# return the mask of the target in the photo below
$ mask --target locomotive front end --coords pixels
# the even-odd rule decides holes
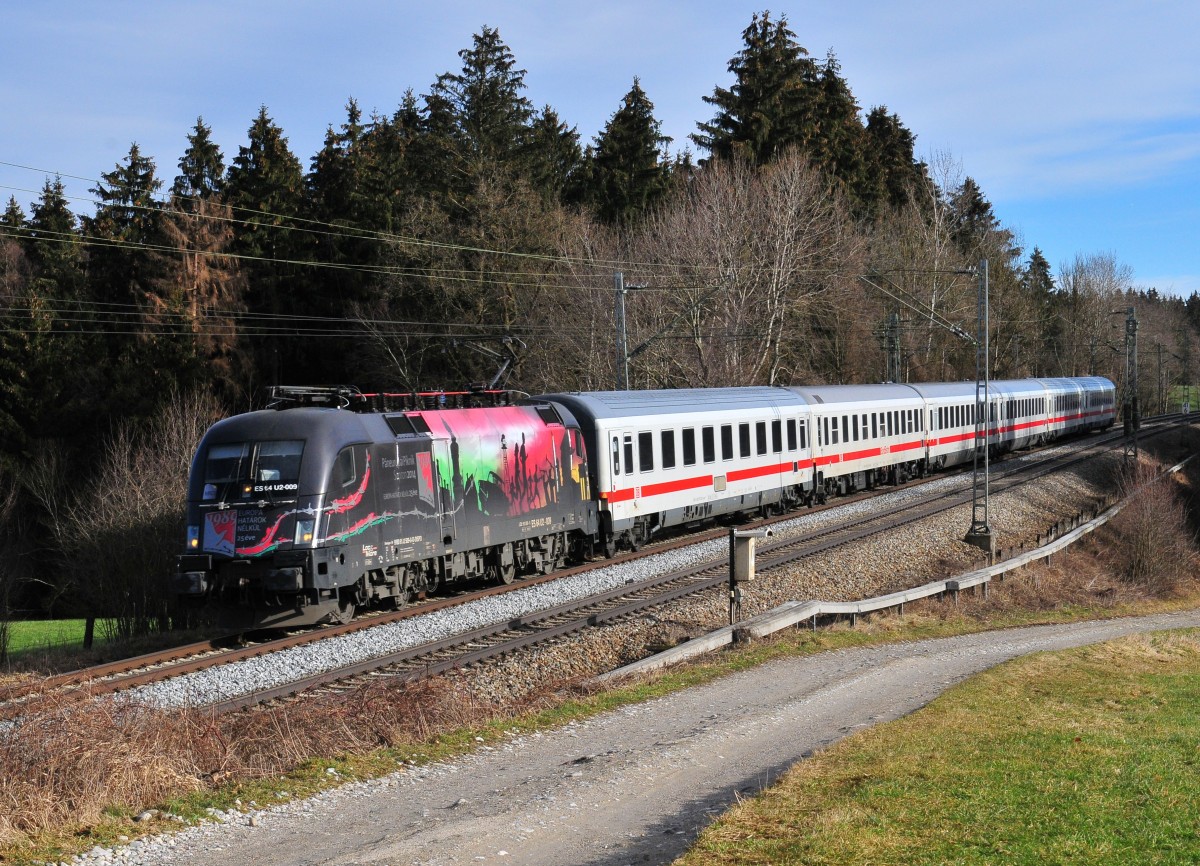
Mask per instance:
[[[330,510],[330,480],[333,473],[348,474],[349,495],[337,505],[344,512],[363,499],[368,480],[362,464],[365,448],[339,447],[362,431],[344,429],[355,418],[333,410],[313,409],[284,412],[255,412],[222,421],[208,431],[196,452],[189,481],[185,552],[178,559],[172,590],[177,597],[202,603],[217,610],[219,620],[230,628],[309,624],[342,619],[349,613],[342,585],[354,582],[346,573],[344,553],[337,547],[318,543]]]

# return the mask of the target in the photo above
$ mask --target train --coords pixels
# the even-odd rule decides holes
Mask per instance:
[[[1116,386],[1103,376],[991,381],[985,401],[978,399],[976,383],[773,386],[631,391],[550,393],[532,397],[504,391],[367,394],[350,387],[274,388],[267,408],[220,420],[205,433],[195,453],[188,482],[185,549],[171,578],[171,591],[181,602],[215,607],[224,625],[257,628],[344,622],[366,607],[399,607],[415,597],[469,581],[502,583],[637,547],[669,529],[753,514],[768,516],[851,492],[896,484],[974,459],[985,427],[988,449],[997,454],[1111,426],[1117,418]]]

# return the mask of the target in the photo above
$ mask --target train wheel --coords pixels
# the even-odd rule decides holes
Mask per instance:
[[[353,595],[349,593],[344,593],[339,595],[337,607],[329,614],[329,621],[333,624],[345,624],[350,622],[354,618],[356,611],[356,607]]]
[[[487,568],[489,575],[496,584],[506,585],[513,583],[517,570],[513,549],[511,545],[504,544],[492,549]]]

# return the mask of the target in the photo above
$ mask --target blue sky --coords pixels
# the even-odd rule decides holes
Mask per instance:
[[[458,54],[484,25],[496,27],[526,73],[527,95],[537,106],[549,104],[588,141],[599,131],[638,75],[676,149],[712,111],[701,98],[731,81],[727,67],[755,10],[786,15],[799,41],[818,60],[831,48],[864,111],[883,103],[917,135],[917,154],[976,178],[1002,223],[1017,233],[1027,251],[1037,244],[1056,270],[1079,254],[1110,253],[1133,270],[1137,285],[1185,295],[1200,288],[1200,4],[1191,0],[972,3],[954,2],[700,2],[572,0],[396,2],[377,0],[207,0],[8,2],[0,6],[0,199],[14,196],[28,210],[48,172],[92,178],[115,167],[135,140],[169,184],[196,117],[202,114],[229,162],[261,105],[266,105],[306,168],[329,126],[341,124],[349,96],[366,111],[393,112],[407,88],[424,94],[439,73],[460,69]],[[70,195],[85,197],[90,184],[65,178]],[[76,211],[91,213],[88,202],[77,201]]]

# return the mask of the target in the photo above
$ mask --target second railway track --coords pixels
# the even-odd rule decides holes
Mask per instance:
[[[287,682],[201,703],[223,712],[264,704],[314,689],[351,687],[359,677],[380,675],[410,680],[429,676],[507,654],[593,626],[635,615],[685,596],[707,591],[726,584],[727,557],[722,553],[643,580],[624,583],[586,597],[563,602],[402,649],[293,678]],[[351,623],[273,639],[250,646],[228,646],[228,639],[207,641],[49,678],[36,689],[12,690],[2,696],[0,719],[29,710],[30,701],[49,692],[71,691],[83,697],[134,689],[191,673],[315,643],[550,582],[724,537],[726,530],[720,528],[649,547],[640,552],[473,593],[437,599]],[[917,521],[971,501],[970,491],[954,490],[934,493],[866,517],[856,515],[812,531],[777,538],[759,546],[759,573],[781,568],[806,557]],[[1065,456],[1007,461],[993,471],[992,490],[996,493],[1036,476],[1052,472],[1111,447],[1117,436],[1110,434],[1085,440]],[[757,526],[785,523],[804,515],[793,513],[753,524]],[[911,485],[900,489],[915,493],[921,488]],[[830,507],[848,504],[847,499],[838,499]]]

